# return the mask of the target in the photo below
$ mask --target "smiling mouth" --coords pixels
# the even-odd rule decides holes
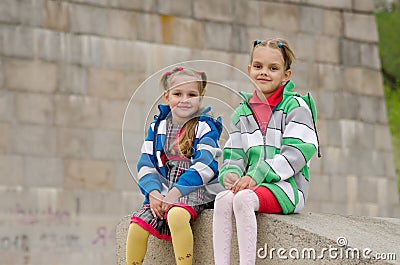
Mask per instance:
[[[186,109],[190,109],[192,107],[188,106],[178,106],[178,108],[186,110]]]

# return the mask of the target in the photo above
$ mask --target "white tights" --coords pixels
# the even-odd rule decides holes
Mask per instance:
[[[229,190],[219,193],[216,198],[214,207],[213,224],[213,244],[215,265],[230,265],[232,231],[232,218],[233,212],[235,216],[239,250],[240,262],[241,265],[254,265],[256,258],[257,225],[255,213],[259,208],[259,203],[258,196],[252,190],[246,189],[234,194]]]

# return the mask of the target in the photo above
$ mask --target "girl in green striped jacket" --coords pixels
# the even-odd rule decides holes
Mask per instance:
[[[215,201],[213,221],[213,237],[215,265],[230,264],[230,257],[232,230],[232,216],[235,215],[240,258],[240,264],[255,264],[256,254],[257,226],[255,212],[264,213],[278,213],[287,214],[299,212],[304,206],[307,197],[309,181],[309,162],[318,149],[319,145],[315,124],[316,113],[314,101],[310,95],[302,96],[292,91],[295,84],[290,80],[291,72],[291,65],[295,58],[294,54],[286,41],[282,39],[254,40],[248,72],[257,89],[252,93],[241,93],[244,101],[234,112],[231,118],[231,125],[229,138],[224,149],[224,162],[219,175],[219,181],[227,190],[218,194]]]

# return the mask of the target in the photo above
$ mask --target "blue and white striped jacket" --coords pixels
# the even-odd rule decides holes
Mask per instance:
[[[197,188],[208,183],[217,181],[218,173],[218,163],[216,160],[222,153],[218,143],[222,130],[222,124],[220,119],[214,119],[211,115],[207,114],[211,108],[207,107],[201,114],[195,130],[195,139],[193,143],[193,148],[192,155],[190,159],[191,165],[179,178],[177,182],[172,186],[178,188],[183,196],[193,191]],[[145,196],[144,204],[149,203],[148,195],[152,190],[157,190],[165,196],[168,191],[168,184],[165,166],[161,158],[163,153],[163,149],[166,138],[166,119],[171,110],[168,105],[159,105],[160,114],[155,117],[154,121],[150,124],[147,135],[141,149],[141,155],[137,164],[139,188]]]

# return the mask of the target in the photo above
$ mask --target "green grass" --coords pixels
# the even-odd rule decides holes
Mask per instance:
[[[386,104],[388,112],[388,118],[389,126],[392,138],[393,152],[394,165],[396,170],[396,174],[398,177],[398,189],[400,194],[400,88],[394,90],[385,85],[385,96]]]
[[[398,189],[400,194],[400,35],[399,31],[400,25],[400,4],[398,4],[392,12],[381,12],[375,14],[378,28],[379,38],[379,42],[378,44],[385,86],[385,97],[388,113],[388,120],[392,139],[394,163],[398,180]]]
[[[384,76],[386,80],[390,85],[392,89],[395,88],[399,88],[398,83],[400,80],[399,70],[400,68],[400,36],[399,32],[400,24],[400,10],[395,10],[397,11],[389,12],[377,13],[376,16],[378,26],[379,38],[379,52],[381,60]]]

